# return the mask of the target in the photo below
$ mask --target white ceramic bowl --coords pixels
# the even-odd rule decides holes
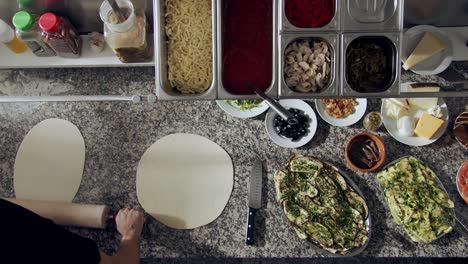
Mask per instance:
[[[342,127],[350,126],[356,123],[363,117],[366,112],[367,106],[367,99],[363,98],[356,99],[359,104],[353,108],[355,108],[354,113],[350,115],[345,118],[338,119],[331,116],[325,111],[325,105],[320,99],[316,99],[315,102],[316,109],[321,118],[325,121],[331,125],[335,126]]]
[[[247,118],[251,118],[259,115],[265,112],[269,107],[264,100],[262,103],[257,107],[253,108],[249,110],[241,110],[237,107],[230,104],[224,100],[217,100],[216,102],[219,107],[226,113],[234,117],[245,119]]]
[[[293,141],[290,139],[279,136],[276,131],[273,125],[274,119],[277,114],[273,109],[270,109],[267,114],[265,120],[265,124],[267,132],[272,141],[279,146],[286,148],[298,148],[306,144],[311,141],[315,134],[317,129],[317,118],[314,111],[310,105],[305,102],[301,100],[295,99],[287,99],[285,100],[280,100],[279,103],[287,109],[293,108],[304,111],[302,112],[309,117],[309,122],[308,133],[299,140],[297,141]]]

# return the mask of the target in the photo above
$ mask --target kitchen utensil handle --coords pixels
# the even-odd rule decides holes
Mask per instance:
[[[468,229],[467,225],[464,224],[460,219],[455,216],[455,221],[456,221],[455,225],[455,229],[461,234],[468,238]]]
[[[265,93],[254,86],[250,86],[250,90],[251,89],[259,96],[263,99],[264,99],[267,104],[268,105],[277,113],[281,116],[281,118],[285,120],[291,125],[296,125],[298,122],[297,118],[294,117],[291,113],[275,100],[266,95]]]
[[[255,214],[257,210],[253,208],[249,207],[248,214],[247,224],[246,239],[246,244],[249,245],[253,245],[254,243],[254,220]]]

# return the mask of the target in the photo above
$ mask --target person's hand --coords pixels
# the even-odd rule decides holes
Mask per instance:
[[[121,235],[123,240],[130,240],[139,239],[142,231],[144,220],[144,212],[136,210],[127,208],[120,210],[119,211],[116,217],[116,226],[118,231]]]

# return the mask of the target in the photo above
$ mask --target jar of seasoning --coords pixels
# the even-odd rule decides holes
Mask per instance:
[[[39,25],[42,31],[42,35],[45,42],[55,51],[57,55],[61,57],[72,58],[76,58],[80,57],[81,53],[82,41],[77,31],[71,23],[66,18],[57,16],[53,13],[48,12],[42,15],[39,19]]]
[[[375,131],[379,129],[382,124],[382,118],[380,113],[378,112],[369,112],[365,117],[363,121],[363,125],[365,129],[372,131]]]
[[[18,54],[21,53],[25,52],[27,50],[27,46],[19,39],[17,37],[15,33],[15,30],[9,26],[6,22],[0,19],[0,42],[5,44],[11,51]]]
[[[45,42],[42,36],[42,31],[39,26],[37,22],[38,16],[35,16],[26,11],[20,11],[15,14],[12,21],[16,29],[16,34],[29,48],[36,56],[41,57],[47,57],[56,56],[56,54],[52,48]]]
[[[143,62],[152,61],[152,48],[148,45],[147,22],[145,14],[143,11],[135,12],[133,4],[130,0],[117,0],[116,2],[123,12],[125,17],[125,21],[120,21],[117,15],[113,10],[107,0],[103,2],[100,8],[100,15],[101,19],[104,23],[104,36],[108,44],[120,60],[125,63]]]

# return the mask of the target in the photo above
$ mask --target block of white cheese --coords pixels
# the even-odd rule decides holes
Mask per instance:
[[[408,92],[433,92],[435,93],[440,92],[440,86],[436,83],[412,83],[414,84],[409,84],[408,88]]]
[[[415,49],[410,55],[402,67],[406,70],[413,68],[420,63],[430,58],[440,52],[446,49],[447,47],[434,33],[430,32],[425,32],[423,37],[418,44]]]
[[[411,109],[418,109],[427,110],[436,106],[437,106],[438,98],[409,98],[407,99]]]

